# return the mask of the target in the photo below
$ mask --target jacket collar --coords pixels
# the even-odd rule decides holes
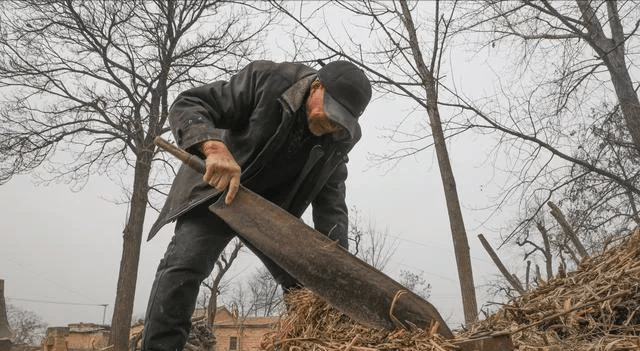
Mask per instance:
[[[305,98],[309,90],[312,83],[316,78],[316,74],[312,74],[302,78],[296,82],[285,91],[281,96],[282,100],[287,103],[293,112],[297,111],[304,104]]]

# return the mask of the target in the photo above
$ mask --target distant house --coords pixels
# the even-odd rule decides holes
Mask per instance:
[[[260,343],[264,334],[275,329],[280,317],[240,317],[235,313],[230,312],[226,307],[219,307],[216,312],[216,316],[213,328],[213,332],[216,338],[216,344],[213,351],[252,351],[259,350]],[[196,311],[196,314],[202,314],[204,311]]]
[[[41,350],[45,351],[78,351],[99,350],[105,348],[108,344],[110,332],[109,326],[104,326],[91,323],[78,323],[76,324],[70,324],[66,327],[51,327],[47,329],[46,334],[42,342]]]

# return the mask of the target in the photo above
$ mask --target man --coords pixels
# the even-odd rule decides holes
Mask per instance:
[[[206,208],[221,196],[228,205],[233,201],[240,183],[299,218],[312,204],[314,226],[344,247],[348,247],[347,232],[348,222],[345,189],[347,155],[361,135],[358,119],[371,99],[371,85],[364,72],[348,61],[333,61],[316,71],[302,64],[259,61],[250,64],[227,81],[220,81],[186,91],[179,95],[171,108],[169,119],[174,136],[179,146],[205,159],[206,169],[204,176],[183,165],[177,175],[158,220],[152,227],[149,239],[166,223],[177,219],[175,234],[158,268],[146,314],[142,350],[182,350],[187,338],[200,284],[211,272],[218,257],[228,243],[237,234]],[[262,261],[285,291],[296,286],[297,282],[273,262],[244,242]]]

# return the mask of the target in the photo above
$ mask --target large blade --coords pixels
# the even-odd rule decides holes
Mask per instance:
[[[372,327],[392,329],[398,327],[408,327],[412,324],[427,330],[433,320],[439,323],[438,333],[447,338],[452,338],[453,334],[435,308],[429,303],[384,274],[340,247],[326,236],[308,226],[299,219],[242,186],[232,204],[228,206],[224,204],[224,197],[208,208],[222,219],[244,239],[290,274],[305,286],[316,293],[337,309],[355,320]]]
[[[299,219],[242,186],[232,204],[228,206],[224,204],[224,196],[208,208],[221,218],[245,240],[276,263],[305,286],[319,295],[336,308],[355,320],[372,327],[391,329],[398,327],[408,327],[412,324],[424,329],[428,329],[433,321],[438,323],[438,333],[447,338],[453,338],[453,334],[435,308],[429,303],[381,272],[352,255],[325,236],[305,224]],[[160,137],[156,137],[154,143],[172,154],[197,171],[203,173],[205,168],[203,160],[169,143]]]

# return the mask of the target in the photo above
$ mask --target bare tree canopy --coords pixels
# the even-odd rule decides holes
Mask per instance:
[[[398,242],[390,237],[390,232],[388,227],[383,230],[378,229],[374,221],[368,220],[366,224],[362,222],[362,218],[359,211],[355,207],[350,209],[349,230],[349,239],[354,241],[353,250],[354,255],[382,272],[396,251],[398,246]]]
[[[577,235],[585,242],[587,249],[601,247],[608,237],[640,223],[637,208],[638,195],[640,116],[637,91],[638,59],[640,5],[634,2],[600,1],[571,1],[559,2],[537,1],[465,3],[468,7],[460,19],[460,28],[471,47],[490,61],[498,56],[504,66],[496,72],[495,95],[473,101],[458,94],[458,106],[470,112],[467,126],[486,133],[494,132],[498,139],[494,153],[497,164],[504,164],[510,179],[503,189],[503,199],[497,207],[512,199],[523,211],[522,218],[504,239],[505,243],[518,235],[526,239],[527,228],[539,221],[548,201],[553,200],[562,209]]]
[[[12,338],[14,347],[27,345],[30,346],[40,346],[42,339],[45,335],[47,326],[37,314],[31,311],[25,310],[12,305],[7,305],[7,316],[12,332]]]
[[[247,279],[246,284],[240,281],[236,283],[234,289],[226,294],[222,298],[226,305],[237,309],[239,317],[243,318],[250,317],[260,317],[280,315],[284,312],[283,292],[280,286],[275,280],[269,271],[262,265]]]
[[[245,55],[255,50],[251,40],[256,39],[261,26],[251,27],[240,19],[249,14],[238,10],[220,13],[223,2],[191,2],[183,4],[168,2],[129,1],[125,2],[101,1],[78,3],[26,1],[2,3],[2,35],[0,39],[0,88],[3,92],[1,135],[1,179],[6,182],[11,175],[28,171],[38,166],[54,151],[69,151],[71,156],[62,163],[53,165],[48,169],[70,181],[83,183],[89,175],[105,173],[117,174],[124,168],[117,163],[124,159],[129,166],[135,165],[136,157],[144,152],[151,152],[147,139],[164,131],[169,98],[188,85],[207,82],[237,68],[248,59]],[[217,21],[216,26],[206,25],[207,21],[215,21],[216,16],[229,16],[223,21]]]
[[[125,350],[129,333],[144,220],[150,191],[157,182],[151,166],[158,155],[152,140],[167,130],[166,121],[171,97],[188,86],[210,81],[235,70],[246,63],[258,50],[260,34],[272,17],[256,8],[229,4],[223,1],[119,1],[55,2],[32,0],[0,3],[0,90],[3,94],[0,109],[0,183],[8,181],[13,175],[28,172],[43,164],[53,177],[81,188],[91,175],[104,174],[125,185],[129,210],[123,234],[123,250],[112,327],[116,349]]]

